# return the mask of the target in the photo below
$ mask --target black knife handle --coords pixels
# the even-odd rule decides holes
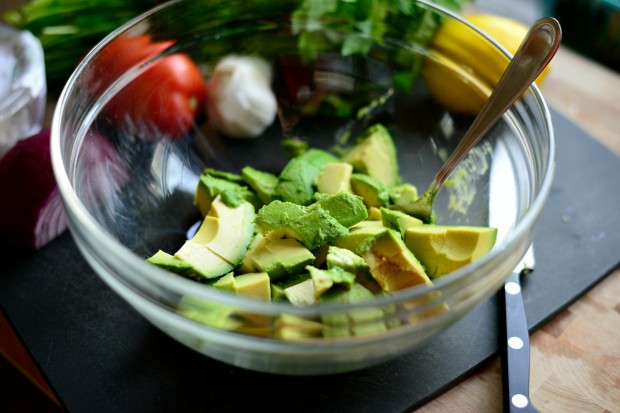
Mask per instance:
[[[524,305],[521,292],[520,273],[514,272],[509,276],[504,285],[503,294],[499,294],[503,299],[504,318],[505,324],[504,335],[500,335],[500,349],[504,365],[502,369],[502,380],[504,408],[504,412],[516,413],[531,412],[538,412],[530,400],[529,394],[530,358],[529,333]]]

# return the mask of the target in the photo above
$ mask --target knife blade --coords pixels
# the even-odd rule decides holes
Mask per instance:
[[[534,270],[534,249],[531,243],[520,262],[504,283],[504,287],[498,292],[498,301],[501,315],[500,322],[499,348],[500,352],[502,373],[503,411],[512,413],[521,412],[538,412],[531,401],[529,394],[530,360],[529,332],[523,299],[520,277]],[[517,203],[516,176],[510,162],[509,150],[503,141],[499,141],[494,149],[491,164],[489,192],[489,225],[498,228],[498,240],[502,240],[513,227],[517,216]]]

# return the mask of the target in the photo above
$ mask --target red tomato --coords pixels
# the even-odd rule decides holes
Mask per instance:
[[[114,125],[122,127],[146,140],[156,140],[163,135],[175,138],[182,137],[191,127],[197,114],[204,109],[206,94],[206,83],[198,67],[187,54],[175,53],[161,58],[123,88],[104,106],[104,112]],[[91,77],[96,85],[91,89],[98,94],[117,80],[119,76],[136,66],[147,62],[172,45],[173,41],[152,41],[150,35],[140,35],[132,37],[125,35],[108,44],[96,58],[92,66],[95,74]]]

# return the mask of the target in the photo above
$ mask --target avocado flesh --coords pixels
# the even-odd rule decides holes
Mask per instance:
[[[418,193],[417,188],[413,185],[409,183],[404,183],[388,189],[389,197],[392,204],[397,206],[402,205],[406,205],[412,203],[418,199]]]
[[[367,241],[388,230],[385,226],[382,225],[381,221],[365,221],[351,227],[348,234],[338,239],[334,240],[332,244],[340,248],[347,249],[359,255],[364,246]]]
[[[267,242],[256,250],[251,259],[255,268],[262,272],[268,273],[271,280],[276,280],[299,273],[306,265],[311,264],[315,258],[313,254],[296,240],[292,239],[274,239]]]
[[[288,314],[282,314],[278,319],[275,326],[275,337],[284,340],[296,340],[316,338],[321,336],[323,328],[321,323],[294,315]]]
[[[231,271],[217,280],[217,281],[212,284],[213,287],[223,290],[234,292],[236,292],[236,285],[235,280],[234,273]]]
[[[327,268],[329,269],[340,268],[350,272],[354,272],[368,270],[368,265],[364,259],[350,250],[333,246],[329,246],[328,253],[326,259]]]
[[[206,325],[220,329],[231,330],[236,330],[244,324],[235,317],[235,307],[212,303],[200,298],[188,295],[183,296],[177,307],[177,313],[185,317]]]
[[[271,291],[270,278],[268,274],[264,272],[259,273],[250,273],[239,275],[235,277],[235,290],[238,295],[256,298],[267,301],[271,301]]]
[[[408,228],[405,233],[405,242],[407,246],[426,267],[430,277],[435,278],[442,276],[458,269],[478,259],[489,252],[495,244],[497,233],[497,228],[470,226],[446,226],[429,224]]]
[[[411,227],[423,224],[423,221],[417,218],[411,216],[402,212],[396,210],[392,210],[385,208],[381,208],[381,212],[382,222],[385,227],[398,231],[403,238],[407,229]]]
[[[325,210],[343,226],[348,228],[368,218],[368,211],[363,202],[362,197],[345,192],[339,192],[339,193],[327,195],[322,194],[318,194],[317,201],[309,206],[308,210],[319,207]]]
[[[209,174],[204,174],[200,176],[194,199],[194,203],[202,216],[206,216],[210,210],[213,202],[217,196],[225,192],[234,193],[238,195],[236,199],[245,200],[249,202],[256,208],[260,208],[262,203],[255,193],[248,188],[235,182],[213,176]],[[233,199],[232,194],[227,199]],[[238,205],[230,205],[234,207]]]
[[[328,152],[318,149],[310,149],[301,155],[290,160],[280,174],[275,190],[275,197],[280,200],[287,201],[303,206],[308,205],[312,202],[314,193],[314,184],[316,176],[324,169],[327,164],[340,162],[337,158]]]
[[[309,249],[314,250],[348,233],[348,227],[366,219],[368,215],[361,198],[352,194],[342,192],[335,194],[319,194],[317,201],[309,206],[303,206],[291,202],[276,200],[262,207],[258,212],[254,223],[264,236],[274,232],[280,232],[288,237],[296,239]]]
[[[375,308],[361,308],[341,313],[331,313],[322,315],[324,336],[334,338],[351,336],[355,335],[358,336],[379,333],[388,330],[384,321],[383,322],[384,313],[381,309]],[[349,289],[333,289],[323,294],[320,298],[320,303],[349,304],[354,304],[372,300],[376,297],[372,292],[360,284],[356,283]]]
[[[432,284],[422,265],[408,248],[398,233],[392,230],[387,230],[375,236],[370,242],[367,242],[366,249],[364,256],[369,265],[372,276],[377,281],[384,291],[391,292],[422,284],[430,285]]]
[[[316,297],[314,289],[314,285],[312,279],[308,279],[288,287],[284,289],[284,293],[286,297],[290,303],[296,306],[306,306],[311,305],[316,303]]]
[[[254,230],[253,222],[254,218],[254,208],[249,202],[245,201],[235,208],[226,206],[219,195],[213,202],[210,210],[197,232],[191,239],[186,241],[182,247],[176,252],[174,256],[191,264],[198,273],[207,278],[215,278],[227,273],[240,263],[250,244]]]
[[[359,196],[363,199],[363,203],[369,208],[374,207],[378,208],[389,206],[389,192],[383,183],[377,179],[365,174],[353,173],[350,180],[353,193]]]
[[[353,171],[353,167],[350,163],[334,163],[326,165],[324,169],[317,175],[315,182],[318,192],[329,194],[336,194],[340,192],[352,193],[350,178]]]
[[[326,269],[321,269],[311,266],[305,266],[311,277],[313,283],[315,294],[318,297],[334,285],[339,285],[347,289],[351,288],[356,279],[355,274],[352,273],[340,268]]]
[[[151,257],[147,258],[147,262],[158,266],[166,270],[180,275],[197,279],[203,278],[196,272],[191,264],[161,250],[160,250]]]
[[[278,182],[278,177],[273,174],[255,169],[250,166],[247,166],[242,169],[242,178],[256,193],[263,204],[267,204],[274,200],[275,194],[275,188]]]
[[[389,131],[382,124],[375,124],[367,129],[365,133],[359,138],[352,148],[347,151],[342,157],[343,161],[351,164],[356,172],[368,175],[376,179],[387,187],[395,186],[400,183],[398,160],[394,143]]]

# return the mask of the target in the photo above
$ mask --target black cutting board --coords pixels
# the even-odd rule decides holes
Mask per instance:
[[[231,412],[262,409],[291,412],[396,412],[411,411],[463,379],[477,366],[497,354],[497,303],[495,298],[488,299],[451,328],[415,351],[390,362],[357,372],[322,377],[284,377],[252,372],[228,366],[193,352],[154,328],[103,284],[81,257],[69,234],[65,234],[38,252],[30,254],[1,251],[0,304],[59,397],[71,412],[153,412],[188,411]],[[566,307],[615,268],[620,260],[620,159],[562,116],[553,112],[557,141],[557,169],[555,183],[541,217],[535,241],[537,263],[535,273],[524,280],[524,293],[529,324],[533,330]]]

